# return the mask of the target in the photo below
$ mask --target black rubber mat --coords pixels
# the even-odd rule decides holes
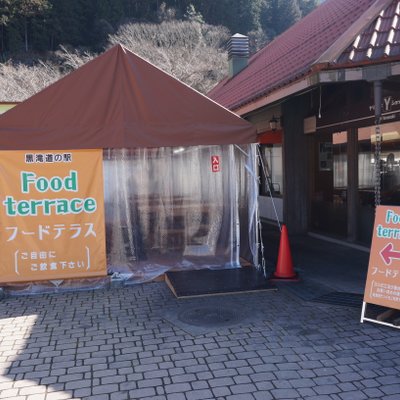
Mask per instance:
[[[347,292],[332,291],[332,288],[315,282],[307,282],[301,281],[296,283],[286,282],[281,282],[277,283],[278,288],[283,291],[287,291],[295,295],[305,301],[315,302],[320,303],[338,306],[360,308],[361,310],[363,299],[363,294]],[[380,307],[371,305],[371,307],[375,308],[379,311],[381,311]]]
[[[315,282],[302,280],[295,282],[282,280],[276,282],[277,287],[281,290],[289,292],[300,298],[305,301],[312,301],[316,298],[321,297],[332,292],[331,288]]]
[[[331,292],[326,294],[316,297],[311,300],[312,302],[316,302],[333,305],[358,308],[361,310],[364,295],[359,293],[339,292]],[[367,316],[371,317],[371,316],[375,317],[384,312],[387,308],[380,306],[372,304],[368,304],[367,312]]]
[[[311,301],[316,302],[327,304],[343,306],[361,308],[363,300],[363,294],[352,293],[342,292],[331,292],[312,299]]]
[[[171,271],[166,273],[165,281],[177,298],[186,297],[205,296],[244,292],[271,290],[277,290],[275,286],[266,280],[263,274],[256,269],[251,267],[240,268],[219,270],[211,270],[207,269],[187,271]]]

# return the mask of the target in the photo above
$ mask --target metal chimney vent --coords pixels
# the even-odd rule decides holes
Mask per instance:
[[[229,72],[229,76],[232,77],[238,73],[247,66],[248,62],[249,54],[249,40],[247,36],[237,33],[231,37],[228,43],[228,50]]]
[[[247,36],[237,33],[231,37],[228,43],[228,55],[229,59],[233,57],[241,57],[248,58],[249,56],[249,39]]]

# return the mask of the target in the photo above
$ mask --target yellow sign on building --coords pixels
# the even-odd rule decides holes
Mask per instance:
[[[61,151],[0,151],[0,166],[2,170],[0,176],[0,282],[15,282],[88,277],[106,275],[105,233],[104,224],[104,200],[102,166],[102,150]]]

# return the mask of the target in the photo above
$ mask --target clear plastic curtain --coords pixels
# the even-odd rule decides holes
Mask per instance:
[[[230,268],[239,266],[241,254],[254,263],[257,259],[256,230],[257,179],[255,173],[254,147],[223,145],[144,149],[109,149],[104,151],[105,203],[107,251],[109,273],[138,282],[150,280],[170,269],[178,270],[200,268]],[[217,164],[213,170],[213,159]]]

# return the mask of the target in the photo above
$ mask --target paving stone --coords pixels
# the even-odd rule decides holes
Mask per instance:
[[[391,375],[389,376],[377,377],[376,380],[377,381],[382,385],[386,385],[399,384],[400,382],[400,377],[397,375]]]
[[[179,383],[175,384],[165,385],[165,390],[167,394],[174,393],[179,393],[189,391],[191,390],[191,388],[190,384],[186,383]]]
[[[129,391],[129,398],[136,399],[140,399],[148,397],[154,397],[156,394],[156,392],[154,388],[143,388],[141,389],[137,389]]]
[[[85,379],[83,380],[79,380],[68,382],[65,385],[65,389],[68,390],[78,389],[91,387],[92,385],[92,381],[89,379]]]
[[[0,398],[5,398],[14,397],[20,394],[24,395],[23,394],[27,395],[30,393],[19,393],[19,390],[17,389],[5,389],[7,390],[2,390],[0,393]]]
[[[110,400],[131,400],[129,396],[129,392],[127,391],[122,391],[118,392],[112,393],[110,395]]]
[[[368,388],[378,387],[381,386],[379,382],[375,379],[366,379],[359,382],[365,387]]]
[[[254,398],[253,394],[247,393],[243,394],[237,394],[231,395],[226,397],[226,400],[253,400]]]
[[[183,375],[186,373],[184,368],[178,367],[180,368],[172,368],[164,370],[156,371],[145,372],[144,376],[150,378],[155,378],[168,376]]]
[[[137,384],[138,388],[153,387],[155,387],[163,385],[163,382],[161,378],[157,378],[153,379],[147,379],[137,382]]]
[[[272,382],[275,388],[280,389],[288,389],[293,388],[291,381],[287,380],[273,380]]]
[[[379,388],[387,395],[400,394],[400,383],[398,383],[396,384],[383,386]]]
[[[107,394],[108,393],[116,392],[120,389],[119,388],[117,384],[101,384],[103,385],[94,386],[92,390],[93,395]]]
[[[299,397],[299,392],[293,389],[275,389],[271,391],[272,394],[275,399],[295,399]]]
[[[192,388],[195,389],[199,389],[197,390],[204,389],[208,389],[209,387],[209,385],[207,381],[195,381],[191,383]]]
[[[316,377],[316,373],[312,370],[310,370],[304,369],[306,370],[302,370],[298,371],[299,375],[304,378],[312,378]]]
[[[314,381],[317,386],[328,385],[332,384],[336,384],[339,382],[338,379],[334,376],[323,376],[325,377],[320,377],[314,378]]]
[[[167,400],[186,400],[186,398],[184,394],[182,393],[173,393],[175,394],[166,395]]]
[[[196,373],[196,378],[199,380],[206,380],[213,379],[214,377],[212,373],[210,372],[202,372],[197,374]]]
[[[364,392],[368,399],[369,398],[380,398],[384,396],[383,392],[377,388],[369,388],[362,391]]]
[[[83,374],[81,373],[77,374],[69,374],[61,376],[58,378],[58,382],[66,382],[80,380],[83,378]]]
[[[271,382],[267,381],[262,381],[264,382],[256,382],[255,384],[257,388],[258,391],[265,391],[270,390],[275,388],[273,384]]]
[[[86,397],[85,400],[109,400],[109,395],[107,394],[97,394],[95,395]]]
[[[28,395],[37,394],[41,394],[46,392],[46,387],[44,386],[32,386],[30,387],[25,387],[20,389],[18,393],[18,395]],[[13,394],[16,395],[17,393]]]
[[[126,376],[124,375],[115,375],[113,376],[107,376],[100,379],[102,385],[109,384],[117,384],[126,381]]]
[[[350,392],[340,393],[339,396],[342,400],[368,400],[368,399],[367,395],[359,391],[348,391]]]
[[[340,389],[341,391],[345,392],[349,391],[353,391],[357,390],[357,388],[353,383],[349,382],[343,382],[345,383],[340,383],[337,385]]]
[[[332,367],[326,368],[328,367],[318,368],[314,369],[314,371],[315,375],[319,377],[334,376],[338,373],[338,368],[340,368],[340,366],[334,368]]]
[[[129,378],[128,377],[128,381],[120,383],[119,386],[119,390],[123,391],[127,391],[136,389],[138,388],[138,384],[136,380],[129,380]]]
[[[213,370],[213,375],[216,377],[229,377],[236,376],[237,374],[237,370],[232,368],[228,368],[226,369],[222,369],[214,371]]]
[[[311,388],[297,388],[296,390],[298,391],[301,399],[304,399],[309,397],[314,396],[316,395],[315,391]]]
[[[268,381],[275,379],[275,375],[273,373],[267,372],[263,372],[259,373],[254,373],[250,374],[250,377],[253,382]]]
[[[185,393],[187,400],[198,400],[209,399],[213,399],[214,397],[213,393],[208,389],[203,389],[201,390],[196,390],[190,391]]]
[[[363,377],[358,373],[354,373],[346,373],[336,374],[335,376],[339,381],[344,382],[352,382],[357,381],[363,379]]]
[[[240,375],[233,378],[236,384],[240,384],[251,383],[251,380],[249,376],[245,375]],[[240,373],[239,371],[238,369],[238,373]]]
[[[316,393],[323,395],[339,393],[340,391],[340,390],[337,385],[327,384],[325,385],[315,386],[314,389]]]
[[[256,400],[275,400],[272,395],[269,391],[259,391],[253,394],[253,395]]]
[[[53,393],[48,393],[45,398],[47,400],[58,400],[71,399],[72,397],[73,396],[69,393],[61,392],[51,392]],[[30,398],[28,396],[28,398],[27,400]]]
[[[224,387],[215,387],[211,389],[212,392],[214,396],[214,398],[218,398],[220,397],[222,398],[226,396],[231,395],[231,392],[228,387],[222,386]]]
[[[315,385],[314,381],[311,379],[304,378],[300,379],[294,379],[290,380],[290,383],[293,388],[305,388],[314,387]]]
[[[211,388],[222,386],[229,386],[234,384],[234,382],[232,378],[230,377],[225,377],[221,378],[210,379],[208,382]]]
[[[174,383],[191,382],[196,380],[197,378],[195,374],[178,374],[180,375],[176,375],[171,378],[172,382]]]
[[[75,398],[86,397],[91,395],[92,394],[92,390],[91,387],[86,387],[88,388],[83,388],[77,389],[73,391],[73,395]]]
[[[230,386],[230,390],[231,390],[233,394],[250,393],[254,392],[257,390],[255,385],[253,384],[236,384]]]

